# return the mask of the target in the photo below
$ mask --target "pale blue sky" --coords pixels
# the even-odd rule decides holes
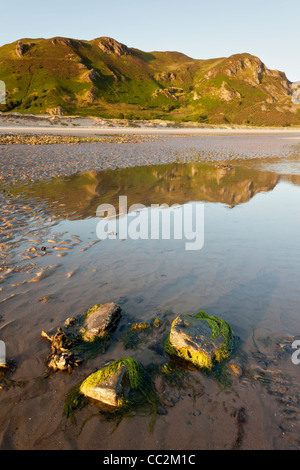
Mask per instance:
[[[97,0],[73,1],[53,0],[46,2],[39,0],[18,0],[7,2],[0,12],[0,45],[12,42],[21,38],[30,38],[62,36],[88,40],[102,36],[110,36],[131,47],[135,47],[145,51],[164,50],[176,50],[198,59],[202,59],[228,56],[235,53],[248,52],[259,57],[268,68],[283,70],[290,81],[300,80],[300,62],[299,58],[300,36],[300,0],[292,0],[288,2],[281,0],[253,0],[249,1],[237,0],[151,0],[147,1],[127,0]]]

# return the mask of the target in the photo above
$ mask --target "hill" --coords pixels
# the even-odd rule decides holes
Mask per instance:
[[[101,37],[88,41],[56,37],[49,39],[24,39],[0,47],[0,79],[6,84],[6,105],[0,105],[0,111],[39,114],[59,114],[87,116],[100,116],[106,118],[147,119],[165,119],[177,121],[193,121],[201,123],[220,124],[230,123],[239,124],[278,126],[300,125],[300,101],[298,97],[299,83],[292,84],[283,72],[268,69],[259,58],[246,53],[233,55],[227,58],[197,60],[178,52],[146,52],[126,46],[111,38]]]

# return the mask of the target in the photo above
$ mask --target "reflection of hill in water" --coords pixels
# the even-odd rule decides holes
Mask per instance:
[[[56,179],[22,188],[28,196],[44,199],[48,202],[50,210],[72,218],[82,218],[95,216],[97,205],[108,202],[118,208],[118,196],[128,196],[128,207],[136,202],[148,206],[152,204],[181,204],[193,201],[204,201],[235,205],[247,202],[259,192],[272,190],[276,185],[281,177],[275,173],[237,166],[193,163],[152,166],[147,166],[87,173]],[[283,177],[299,185],[300,178],[294,177]]]

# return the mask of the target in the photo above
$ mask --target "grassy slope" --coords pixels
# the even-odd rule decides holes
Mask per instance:
[[[251,83],[253,70],[244,66],[232,75],[227,73],[228,68],[248,59],[253,61],[255,67],[259,60],[247,54],[243,54],[225,58],[206,60],[196,60],[177,52],[157,52],[147,53],[131,48],[128,55],[107,54],[98,47],[99,38],[89,41],[67,40],[63,38],[53,39],[22,39],[23,44],[31,44],[21,58],[16,55],[17,42],[0,47],[0,80],[4,81],[8,92],[5,110],[37,114],[45,113],[47,109],[61,106],[66,114],[151,119],[155,118],[215,123],[231,123],[261,125],[283,125],[300,124],[300,107],[291,106],[291,99],[286,94],[282,84],[282,76],[274,74],[262,74],[259,85]],[[220,99],[221,86],[232,92],[233,97],[229,100]],[[87,78],[92,70],[92,79]]]

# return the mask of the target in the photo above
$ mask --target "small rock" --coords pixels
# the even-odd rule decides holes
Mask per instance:
[[[96,338],[102,337],[106,332],[116,327],[117,323],[121,316],[121,309],[118,305],[113,302],[108,303],[96,305],[88,310],[86,313],[86,317],[83,326],[80,331],[85,341],[92,341]]]
[[[168,412],[164,407],[160,406],[159,408],[158,406],[157,413],[157,414],[162,415],[167,415],[168,413]]]
[[[237,363],[236,362],[232,362],[230,363],[229,364],[230,370],[236,375],[241,376],[243,373],[241,366]]]

